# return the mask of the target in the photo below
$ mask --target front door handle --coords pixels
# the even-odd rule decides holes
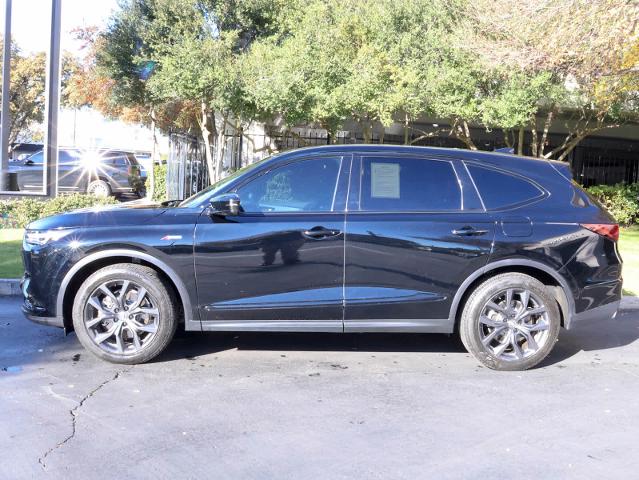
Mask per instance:
[[[462,236],[478,236],[485,235],[489,230],[476,229],[471,226],[464,226],[463,228],[451,230],[453,235]]]
[[[302,235],[307,238],[316,240],[321,239],[332,237],[339,235],[341,232],[340,230],[336,230],[328,229],[319,225],[308,230],[303,231]]]

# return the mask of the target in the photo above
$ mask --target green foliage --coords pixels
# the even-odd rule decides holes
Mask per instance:
[[[534,155],[553,155],[561,159],[589,133],[627,120],[629,110],[636,116],[636,68],[639,48],[630,48],[637,39],[636,7],[631,9],[624,0],[605,2],[575,2],[571,0],[547,0],[515,4],[502,0],[123,0],[101,38],[103,45],[96,62],[114,84],[114,101],[160,110],[159,105],[179,106],[191,118],[190,127],[198,125],[207,147],[207,164],[212,180],[221,173],[225,147],[215,148],[215,163],[207,146],[223,139],[227,127],[243,128],[253,120],[271,122],[286,129],[306,124],[325,128],[333,133],[352,120],[359,123],[368,141],[374,127],[388,126],[399,119],[405,124],[406,141],[411,122],[426,118],[442,119],[451,126],[446,131],[474,149],[469,125],[511,132],[538,129],[538,120],[547,115],[547,125],[564,109],[573,116],[564,145],[549,153],[544,150],[545,137],[531,149]],[[142,79],[141,66],[153,66],[153,74]],[[617,13],[604,21],[602,14],[610,9]],[[441,132],[421,132],[430,136]],[[178,116],[167,114],[174,122]]]
[[[427,72],[450,55],[451,49],[448,40],[454,24],[454,8],[459,2],[416,0],[364,0],[357,2],[345,2],[337,0],[317,0],[307,2],[295,14],[298,20],[281,33],[256,41],[244,61],[242,69],[246,92],[251,96],[258,110],[268,116],[280,116],[288,127],[303,123],[316,123],[332,131],[352,118],[369,128],[373,123],[389,125],[400,110],[416,115],[428,112],[428,97]]]
[[[615,218],[621,225],[629,225],[639,222],[639,183],[629,185],[621,184],[612,186],[602,185],[590,187],[586,189],[588,193],[597,199]]]
[[[26,198],[0,201],[0,215],[3,226],[24,228],[29,223],[40,218],[81,208],[91,207],[101,205],[109,205],[118,203],[116,199],[112,197],[97,197],[93,195],[79,194],[73,194],[69,195],[62,195],[53,199],[47,200],[41,200],[33,198]]]
[[[0,228],[0,278],[19,278],[24,272],[21,253],[22,245],[23,229],[10,229]]]
[[[154,166],[155,183],[155,190],[152,199],[157,202],[161,202],[167,200],[167,164],[160,164]]]

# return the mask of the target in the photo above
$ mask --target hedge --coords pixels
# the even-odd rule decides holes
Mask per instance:
[[[113,197],[98,197],[93,195],[79,194],[72,194],[68,195],[62,195],[53,199],[44,200],[33,198],[25,198],[0,201],[0,217],[2,226],[9,228],[24,228],[29,223],[40,218],[80,208],[93,207],[91,206],[118,204],[118,201]]]
[[[588,193],[597,199],[615,218],[621,225],[629,225],[639,223],[639,183],[629,185],[623,184],[619,184],[611,186],[605,185],[594,186],[586,189]]]
[[[167,164],[162,164],[154,166],[154,176],[155,184],[153,198],[151,198],[155,201],[160,202],[167,200]],[[148,188],[148,182],[147,185]]]

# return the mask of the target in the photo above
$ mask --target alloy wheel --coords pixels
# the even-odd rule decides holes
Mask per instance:
[[[515,361],[529,358],[545,346],[549,338],[550,322],[547,309],[539,297],[529,290],[521,288],[509,288],[495,295],[484,305],[479,318],[478,325],[481,343],[486,350],[501,360],[508,361]]]
[[[114,280],[100,284],[90,295],[84,308],[83,320],[90,337],[99,348],[111,354],[128,355],[137,354],[151,342],[157,332],[160,319],[158,305],[144,287],[132,281],[126,280]]]

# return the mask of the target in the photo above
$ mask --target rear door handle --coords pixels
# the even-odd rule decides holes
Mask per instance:
[[[304,237],[317,240],[337,236],[342,232],[340,230],[336,230],[328,229],[319,225],[308,230],[303,231],[302,234]]]
[[[464,226],[463,228],[457,229],[452,230],[452,234],[459,236],[478,236],[485,235],[489,230],[476,229],[470,226]]]

